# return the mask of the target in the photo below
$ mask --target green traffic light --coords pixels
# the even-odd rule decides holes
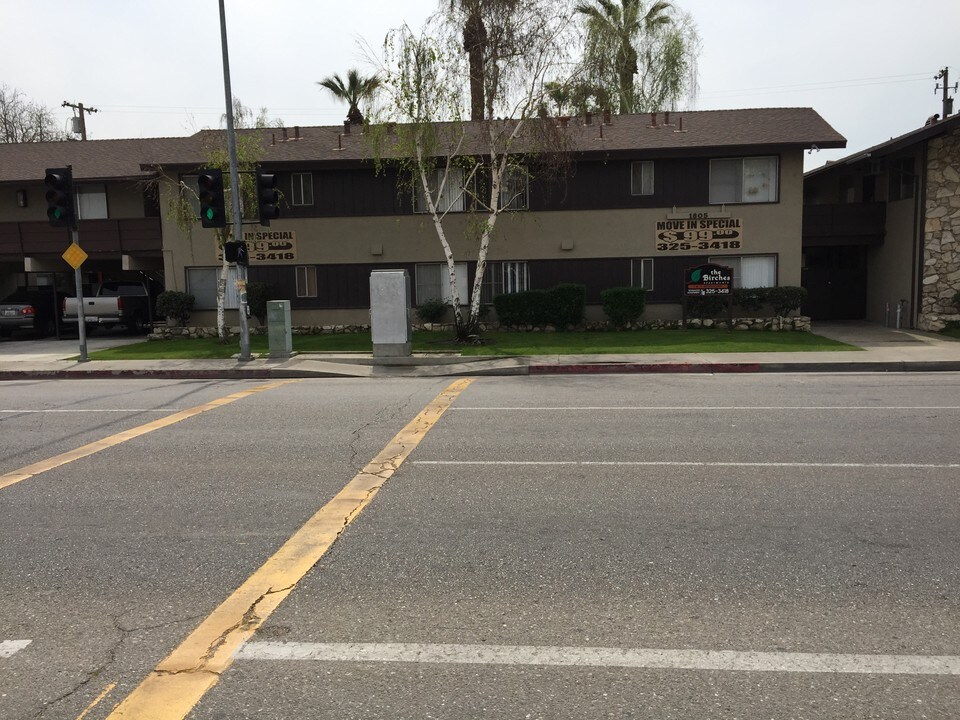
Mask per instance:
[[[212,221],[214,219],[215,215],[213,208],[208,208],[206,211],[206,217],[208,221]]]

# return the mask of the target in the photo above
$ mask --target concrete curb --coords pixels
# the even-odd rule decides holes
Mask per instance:
[[[513,376],[536,375],[619,374],[704,374],[741,373],[891,373],[914,372],[960,372],[960,361],[869,361],[847,362],[690,362],[639,363],[633,362],[606,362],[558,364],[525,364],[491,367],[473,367],[433,365],[381,366],[364,375],[324,369],[268,368],[140,368],[121,369],[115,368],[76,367],[59,369],[0,370],[0,381],[58,379],[248,379],[252,380],[363,377],[374,379],[409,377]]]

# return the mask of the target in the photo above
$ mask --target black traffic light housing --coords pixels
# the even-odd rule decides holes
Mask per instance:
[[[247,246],[245,242],[229,241],[224,244],[224,256],[227,262],[235,263],[241,266],[247,267],[249,262]]]
[[[222,228],[226,226],[225,196],[224,191],[223,173],[220,169],[210,168],[204,168],[198,172],[198,194],[200,205],[200,215],[202,228]]]
[[[72,174],[72,166],[58,168],[49,168],[45,170],[44,182],[47,188],[45,196],[48,204],[47,215],[51,226],[73,228],[76,221],[74,205]]]
[[[277,184],[277,176],[272,173],[268,173],[260,169],[256,169],[256,192],[258,208],[259,224],[269,227],[270,221],[279,217],[279,194],[276,188]]]

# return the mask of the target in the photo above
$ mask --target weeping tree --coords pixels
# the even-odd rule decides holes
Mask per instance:
[[[352,69],[347,72],[346,81],[336,73],[316,83],[329,91],[334,98],[348,104],[347,120],[352,124],[362,125],[364,121],[363,115],[359,108],[360,103],[371,98],[383,82],[377,75],[366,77],[362,76],[357,69]]]
[[[696,93],[696,66],[700,43],[691,15],[679,11],[670,3],[661,0],[647,3],[642,0],[586,0],[575,5],[574,12],[582,18],[584,27],[584,52],[581,66],[582,86],[608,109],[622,113],[643,112],[675,107],[680,99]]]
[[[569,21],[551,0],[479,3],[476,7],[485,30],[482,81],[483,106],[480,120],[466,121],[465,95],[476,76],[471,58],[463,58],[463,6],[457,3],[429,20],[423,32],[415,33],[406,26],[389,34],[385,44],[382,74],[387,102],[367,133],[378,165],[392,163],[400,168],[401,191],[412,193],[416,209],[430,218],[446,260],[448,296],[453,309],[457,339],[463,341],[477,332],[486,259],[499,217],[516,208],[519,200],[525,196],[532,165],[550,169],[561,167],[568,141],[552,120],[541,118],[537,112],[546,97],[545,83],[556,78],[562,67],[563,50],[568,44]],[[457,247],[476,257],[477,265],[466,313],[457,286]]]
[[[268,127],[282,126],[282,120],[269,120],[267,108],[261,108],[257,115],[234,96],[233,105],[236,150],[240,185],[241,212],[245,217],[256,212],[257,203],[254,171],[262,157],[265,144],[263,134],[256,131]],[[230,162],[225,132],[209,132],[204,141],[204,167],[220,169],[223,173],[225,206],[228,216],[227,227],[215,229],[216,242],[221,251],[226,242],[243,239],[233,237],[234,226],[231,215],[233,189],[230,170]],[[199,221],[198,212],[199,199],[197,187],[183,180],[167,176],[161,169],[161,177],[177,186],[177,196],[170,205],[169,215],[181,231],[190,234]],[[221,343],[228,340],[225,318],[225,306],[226,288],[230,265],[223,256],[217,284],[217,331]]]
[[[58,125],[57,121],[50,109],[26,98],[20,90],[4,85],[0,85],[0,143],[21,143],[66,140],[66,135]]]

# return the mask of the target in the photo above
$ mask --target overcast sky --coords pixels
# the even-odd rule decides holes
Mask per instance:
[[[922,126],[927,117],[942,110],[934,76],[944,65],[951,68],[951,84],[960,78],[960,3],[955,0],[726,0],[677,0],[676,5],[694,15],[702,40],[698,97],[689,109],[772,107],[813,107],[848,140],[848,149],[814,152],[806,157],[807,170]],[[186,135],[206,127],[218,127],[224,107],[217,0],[50,0],[43,2],[1,0],[0,82],[51,108],[65,125],[72,112],[61,102],[83,103],[100,111],[86,118],[89,139]],[[378,49],[386,32],[405,23],[417,29],[442,0],[227,0],[226,9],[233,93],[250,107],[266,107],[290,127],[340,123],[346,111],[314,83],[330,74],[364,66],[361,40]]]

